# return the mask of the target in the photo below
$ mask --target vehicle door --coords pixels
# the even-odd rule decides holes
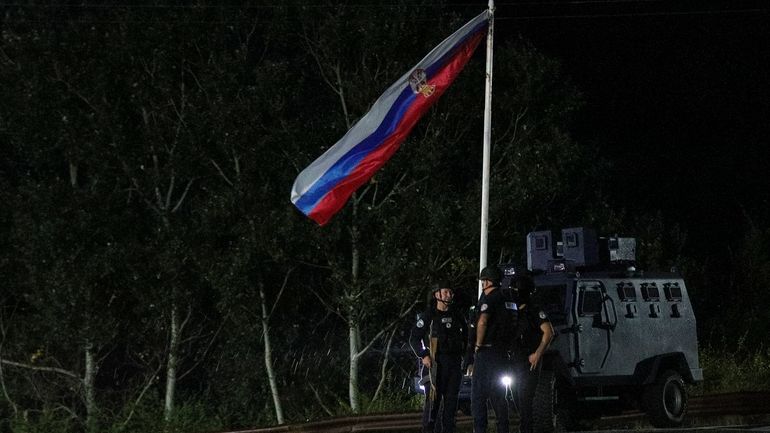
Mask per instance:
[[[605,287],[600,281],[586,280],[578,280],[574,288],[575,292],[573,298],[573,308],[575,335],[575,343],[577,358],[574,364],[579,370],[581,374],[596,374],[601,372],[605,365],[612,349],[612,333],[617,323],[617,314],[612,300],[607,294]]]

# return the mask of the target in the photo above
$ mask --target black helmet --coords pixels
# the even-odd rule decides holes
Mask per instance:
[[[518,304],[526,304],[530,301],[530,297],[534,289],[534,282],[531,276],[527,274],[521,274],[516,277],[515,284],[516,300]]]
[[[497,266],[492,265],[486,267],[480,272],[479,276],[479,280],[487,280],[491,281],[494,285],[499,285],[502,279],[502,273]]]
[[[437,303],[436,294],[438,292],[442,289],[449,289],[453,292],[455,292],[448,280],[436,280],[431,288],[427,298],[428,304],[435,308]],[[448,305],[452,305],[452,302],[447,302],[441,301]]]
[[[436,292],[442,289],[447,289],[454,290],[448,280],[436,280],[432,288],[432,292]]]

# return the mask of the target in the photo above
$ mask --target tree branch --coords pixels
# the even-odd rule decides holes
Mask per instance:
[[[180,335],[183,333],[184,329],[189,321],[190,318],[192,313],[192,307],[188,306],[187,314],[185,318],[182,322],[179,327],[179,331],[178,331]]]
[[[184,191],[182,195],[175,206],[172,210],[171,212],[173,213],[177,211],[185,199],[187,194],[188,194],[190,188],[195,179],[191,179],[187,184]]]
[[[61,368],[53,367],[36,366],[24,363],[16,362],[0,358],[0,364],[4,364],[16,367],[21,368],[37,371],[50,372],[57,373],[74,379],[78,381],[83,381],[78,375],[73,372]]]
[[[155,381],[155,379],[162,368],[164,364],[159,363],[158,367],[152,375],[145,385],[137,398],[132,405],[132,407],[127,417],[121,425],[121,429],[126,427],[129,422],[133,416],[140,402],[144,395],[147,391],[152,385]]]
[[[171,180],[170,178],[169,186],[167,190],[165,204],[164,208],[168,209],[170,208],[171,198],[174,188],[175,182],[175,176],[173,173],[173,169],[172,171]]]
[[[351,128],[352,124],[348,110],[341,78],[339,62],[335,65],[334,70],[337,82],[338,89],[338,93],[342,107],[348,131]]]
[[[378,397],[384,386],[387,366],[389,358],[389,354],[393,339],[396,332],[398,328],[394,326],[389,336],[383,356],[383,360],[381,370],[381,375],[380,380],[370,403],[370,405],[376,401]]]
[[[313,47],[313,43],[310,39],[307,34],[303,28],[303,38],[307,44],[308,50],[311,55],[315,61],[319,69],[319,71],[323,80],[330,88],[333,92],[341,96],[340,91],[331,81],[327,76],[322,65],[321,61],[319,56]]]
[[[357,353],[356,352],[355,356],[361,356],[367,352],[379,338],[387,332],[404,318],[412,309],[418,302],[419,296],[406,308],[402,312],[400,315],[386,326],[381,329],[375,336],[371,338],[368,344]]]
[[[233,187],[234,185],[232,181],[228,178],[218,164],[212,159],[210,159],[210,161],[215,167],[221,176],[229,186]]]
[[[267,316],[267,320],[269,321],[272,316],[281,297],[287,285],[287,282],[290,275],[293,272],[294,268],[290,268],[287,272],[285,276],[280,290],[271,308],[270,312]]]
[[[5,385],[3,368],[2,367],[2,363],[0,363],[0,388],[2,388],[3,394],[5,398],[8,402],[12,409],[15,417],[18,413],[18,409],[17,406],[10,396]],[[5,341],[6,335],[6,329],[3,323],[2,317],[0,314],[0,332],[2,335],[2,339],[0,339],[0,358],[1,360],[3,349],[3,345]]]
[[[320,269],[331,270],[333,266],[325,265],[321,265],[303,261],[301,260],[296,260],[296,262],[307,266],[316,268]]]
[[[194,365],[189,368],[186,372],[179,376],[177,380],[180,381],[187,375],[195,369],[205,358],[221,330],[224,324],[224,320],[215,332],[208,344],[201,357]]]
[[[335,314],[343,320],[343,321],[347,322],[347,319],[339,312],[338,308],[336,308],[332,305],[330,304],[324,299],[320,295],[316,290],[309,286],[309,290],[315,295],[328,311]]]
[[[309,387],[310,387],[313,392],[316,399],[323,410],[330,416],[334,416],[334,414],[323,402],[316,388],[309,382],[307,382]]]
[[[375,200],[373,197],[372,205],[375,209],[379,209],[382,205],[388,201],[390,197],[394,195],[398,189],[400,185],[406,177],[408,173],[406,172],[402,174],[388,193],[380,202],[379,204],[375,204]],[[424,178],[425,179],[428,177]]]

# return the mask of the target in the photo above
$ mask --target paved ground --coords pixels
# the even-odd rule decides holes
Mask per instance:
[[[603,420],[597,425],[590,426],[591,430],[585,429],[575,433],[723,433],[729,433],[770,432],[770,414],[763,415],[742,415],[715,417],[700,417],[696,420],[684,420],[692,424],[683,428],[673,429],[656,429],[649,425],[643,417],[627,420],[615,421],[611,424],[606,424]],[[458,428],[457,433],[472,433],[472,428],[466,425]],[[518,433],[518,426],[513,419],[510,433]],[[488,428],[488,433],[496,433],[493,422]]]
[[[770,433],[770,425],[763,425],[761,426],[714,426],[690,428],[672,429],[656,429],[652,428],[642,429],[621,429],[599,430],[576,432],[571,433],[745,433],[766,432]],[[472,429],[458,429],[458,433],[472,433]],[[487,429],[489,433],[495,433],[495,428],[491,427]],[[511,433],[515,433],[518,431],[516,427],[512,426]]]
[[[717,432],[732,433],[765,432],[770,432],[770,425],[764,425],[762,426],[722,426],[700,427],[689,428],[669,429],[653,429],[631,430],[594,430],[590,432],[579,432],[582,433],[658,433],[715,433]]]

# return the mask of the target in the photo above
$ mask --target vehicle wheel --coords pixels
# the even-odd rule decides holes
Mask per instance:
[[[677,427],[681,425],[687,408],[687,395],[681,375],[674,371],[670,370],[666,370],[658,378],[654,384],[650,385],[645,388],[642,401],[644,409],[648,416],[652,425],[656,427]]]
[[[542,369],[540,376],[534,395],[532,413],[533,431],[536,433],[550,433],[554,432],[558,433],[568,431],[572,428],[573,424],[571,414],[567,407],[565,399],[560,396],[560,389],[556,381],[555,375],[553,371]]]

